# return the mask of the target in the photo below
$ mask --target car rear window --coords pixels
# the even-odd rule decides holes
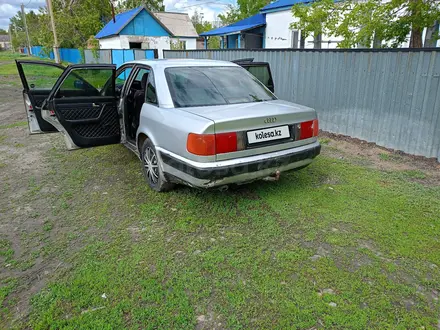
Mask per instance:
[[[175,67],[165,69],[165,74],[175,107],[189,107],[219,105],[243,103],[267,101],[275,99],[275,96],[268,90],[253,76],[244,69],[240,67]]]

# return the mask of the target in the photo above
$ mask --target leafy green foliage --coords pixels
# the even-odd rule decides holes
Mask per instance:
[[[68,1],[60,0],[53,0],[53,8],[58,39],[59,43],[59,47],[72,48],[98,47],[94,35],[112,18],[111,1],[93,0],[72,0]],[[53,46],[53,34],[51,28],[49,15],[46,7],[38,9],[38,12],[32,11],[26,14],[26,17],[31,45],[40,45],[44,47],[44,51],[49,53]],[[14,48],[27,46],[24,24],[21,13],[19,12],[9,20],[12,26],[13,43]],[[143,5],[152,10],[157,11],[165,9],[161,0],[126,0],[120,2],[116,8],[119,12]]]
[[[363,46],[370,47],[372,43],[376,47],[397,47],[407,40],[407,35],[411,33],[410,47],[423,47],[422,38],[422,29],[432,27],[440,17],[440,7],[437,1],[413,0],[392,0],[387,2],[379,0],[356,1],[352,0],[337,2],[330,0],[320,0],[309,4],[297,4],[292,7],[292,14],[299,20],[291,24],[292,28],[300,30],[307,36],[321,33],[331,36],[344,38],[338,47],[343,48],[350,48],[356,46]]]
[[[203,14],[199,13],[196,9],[194,13],[191,17],[191,20],[198,34],[209,31],[213,29],[212,23],[207,21],[203,21]],[[220,48],[220,38],[218,37],[209,37],[208,40],[208,48],[211,49],[216,49]]]
[[[73,0],[68,2],[60,0],[53,0],[53,7],[56,25],[57,34],[60,47],[71,48],[83,48],[87,46],[88,40],[96,34],[111,17],[111,7],[109,1],[91,0]],[[32,45],[42,45],[48,53],[53,46],[53,36],[50,23],[50,18],[46,7],[39,9],[38,14],[31,10],[26,16],[30,39]],[[13,46],[26,46],[26,39],[24,25],[21,13],[20,12],[10,20],[17,33],[13,34]]]
[[[165,7],[162,0],[123,0],[121,1],[120,1],[117,7],[117,12],[121,12],[138,7],[143,6],[152,11],[164,11]]]
[[[270,3],[270,0],[237,0],[237,6],[229,5],[227,10],[225,14],[218,15],[223,24],[228,25],[234,23],[238,21],[256,14],[265,6]]]

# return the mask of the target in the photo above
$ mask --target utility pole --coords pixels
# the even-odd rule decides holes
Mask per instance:
[[[11,48],[14,53],[15,51],[15,50],[13,46],[12,39],[12,24],[9,24],[9,29],[8,29],[10,41]]]
[[[47,6],[48,8],[51,21],[52,28],[54,40],[54,44],[53,48],[55,61],[56,63],[60,63],[59,48],[58,40],[57,38],[55,22],[53,13],[52,4],[52,0],[46,0],[47,2]]]
[[[28,30],[27,26],[26,15],[24,9],[24,5],[22,2],[21,7],[22,17],[24,24],[27,41],[28,49],[28,56],[32,55],[31,50],[31,45]]]

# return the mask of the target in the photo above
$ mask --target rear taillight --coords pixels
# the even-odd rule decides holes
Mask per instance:
[[[225,133],[215,134],[215,143],[216,149],[215,147],[216,154],[226,153],[231,152],[237,151],[237,133],[233,132],[229,133]]]
[[[187,148],[188,152],[192,153],[192,154],[204,156],[215,155],[215,134],[201,134],[189,133],[187,140]]]
[[[191,153],[197,155],[204,156],[208,156],[218,154],[233,152],[240,150],[244,150],[245,145],[243,135],[240,131],[239,133],[233,132],[227,132],[229,133],[207,134],[201,134],[189,133],[187,141],[187,150]]]
[[[300,131],[299,138],[300,140],[318,136],[319,126],[318,121],[317,119],[309,121],[303,122],[299,124],[298,125]]]
[[[315,119],[313,122],[313,136],[316,137],[318,136],[319,132],[319,124],[318,119]]]

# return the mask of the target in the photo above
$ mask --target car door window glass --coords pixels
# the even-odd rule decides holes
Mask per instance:
[[[39,64],[29,63],[21,63],[24,75],[30,89],[45,89],[49,90],[53,88],[54,84],[64,71],[64,68],[59,67],[50,65]]]
[[[147,82],[146,93],[146,102],[149,103],[157,105],[158,104],[156,90],[155,86],[153,73],[151,72],[149,75]]]
[[[270,85],[270,76],[267,65],[266,67],[265,65],[262,66],[252,66],[246,67],[246,69],[267,87]]]
[[[116,73],[115,86],[115,92],[118,97],[121,95],[122,90],[132,71],[132,66],[128,66],[130,67],[126,67],[118,69]],[[105,87],[105,92],[102,93],[105,95],[112,95],[108,93],[112,91],[110,91],[112,87],[112,83],[111,85],[109,80]]]
[[[127,67],[117,73],[116,82],[116,86],[120,86],[121,88],[129,77],[131,73],[132,69],[132,67]]]
[[[58,92],[58,97],[79,96],[100,96],[103,88],[105,85],[105,96],[113,96],[113,70],[109,68],[85,68],[83,69],[76,69],[72,70],[62,83]]]
[[[140,68],[135,75],[130,87],[132,91],[141,91],[145,92],[146,82],[148,75],[150,72],[150,70],[148,69]],[[142,79],[144,76],[145,75],[144,81],[145,85],[142,85]]]

